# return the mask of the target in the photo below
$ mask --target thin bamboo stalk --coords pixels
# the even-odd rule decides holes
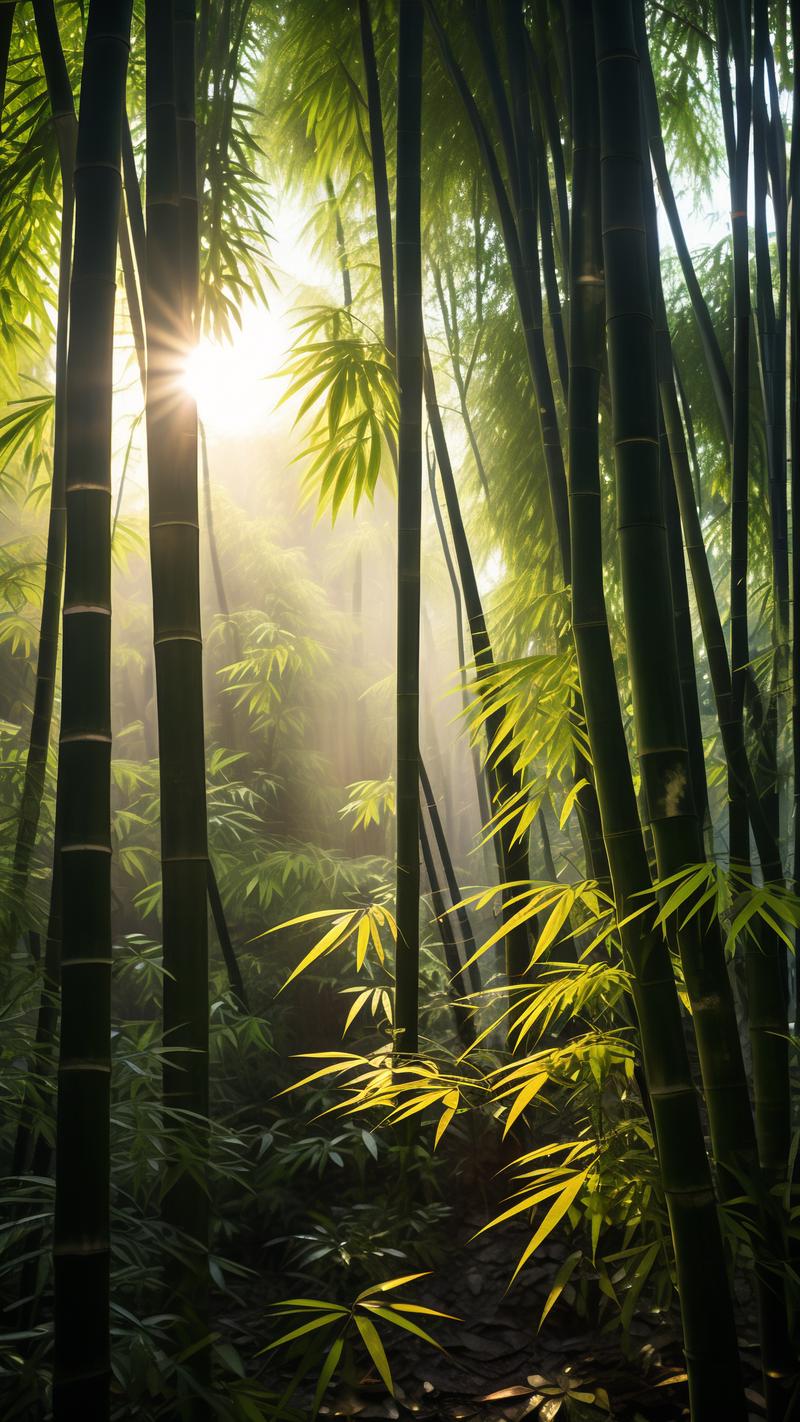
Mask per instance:
[[[45,73],[52,120],[57,139],[62,190],[62,206],[56,327],[55,408],[52,472],[44,583],[37,655],[33,711],[13,859],[12,879],[16,916],[23,913],[32,855],[35,845],[44,790],[55,695],[66,534],[65,490],[66,408],[65,394],[74,207],[74,172],[77,119],[52,0],[34,0],[34,18]]]
[[[420,779],[423,803],[427,811],[436,844],[442,864],[449,896],[458,921],[461,940],[461,949],[465,963],[472,958],[477,946],[468,911],[464,903],[437,802],[424,760],[421,755],[420,760]],[[477,960],[468,969],[470,992],[480,992],[482,985],[480,971]],[[467,985],[465,981],[460,991],[467,992]]]
[[[378,68],[376,59],[369,0],[358,0],[361,42],[366,84],[376,221],[383,310],[384,343],[391,354],[395,354],[397,349],[397,325],[394,290],[394,264],[391,214]]]
[[[463,1001],[468,991],[463,969],[446,904],[424,818],[425,795],[421,784],[420,819],[420,847],[430,890],[432,909],[442,943],[449,979],[448,987],[452,1002],[456,1031],[464,1047],[470,1047],[475,1041],[475,1030],[472,1014]]]
[[[661,198],[670,228],[703,348],[725,436],[729,443],[732,438],[732,391],[730,378],[708,308],[700,286],[682,226],[671,180],[662,134],[657,95],[648,51],[642,58],[642,77],[651,156]]]
[[[352,284],[341,212],[332,178],[327,174],[325,181],[326,196],[333,214],[338,258],[343,290],[343,305],[348,309],[352,303]]]
[[[476,694],[480,695],[480,682],[495,669],[492,647],[462,516],[448,448],[436,394],[435,382],[430,357],[426,356],[424,367],[424,390],[427,413],[449,519],[469,630],[476,673]],[[528,838],[525,833],[514,840],[513,826],[505,824],[498,830],[504,883],[509,884],[524,882],[528,877]],[[531,955],[526,925],[519,925],[509,932],[506,941],[506,973],[510,982],[526,975]],[[489,766],[495,812],[519,792],[521,784],[509,757],[504,757]],[[490,746],[499,731],[500,716],[494,714],[487,718],[487,738]],[[504,901],[513,897],[514,889],[506,889],[503,895]],[[535,920],[529,925],[532,933],[536,932]]]
[[[544,338],[535,222],[525,224],[532,236],[523,258],[522,241],[486,124],[456,57],[432,0],[424,0],[444,67],[462,103],[489,177],[523,331],[537,409],[552,513],[565,585],[570,583],[569,511],[563,454]],[[602,882],[608,878],[608,864],[590,766],[576,753],[576,778],[587,782],[576,799],[586,854],[588,872]],[[483,50],[491,74],[491,51]],[[530,139],[527,128],[519,141],[529,143]],[[579,698],[574,709],[579,719],[582,714]],[[515,159],[511,152],[507,156],[509,171]],[[524,36],[520,43],[524,50]]]
[[[423,351],[421,241],[420,227],[422,60],[424,14],[422,0],[400,0],[398,33],[396,249],[397,263],[397,367],[399,392],[398,481],[397,709],[396,796],[397,812],[397,935],[395,1024],[402,1053],[415,1053],[418,1047],[419,863],[419,681]]]
[[[467,686],[467,666],[462,615],[462,600],[458,574],[454,565],[436,489],[436,456],[429,452],[427,461],[429,489],[436,525],[453,596],[460,679],[462,694],[462,708],[466,715],[470,702]],[[487,826],[490,818],[489,793],[487,789],[487,780],[491,785],[488,767],[484,773],[477,747],[473,744],[470,748],[470,757],[473,769],[481,827]],[[498,869],[502,880],[502,863],[498,858]]]
[[[6,3],[0,7],[0,134],[2,130],[2,123],[9,61],[14,19],[16,7],[15,3]]]

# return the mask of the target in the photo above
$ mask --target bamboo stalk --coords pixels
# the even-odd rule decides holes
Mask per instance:
[[[423,804],[427,811],[436,844],[442,864],[451,904],[456,913],[461,939],[461,949],[465,963],[471,959],[477,947],[469,916],[457,878],[436,799],[424,760],[420,755],[420,780]],[[483,985],[477,960],[469,964],[469,990],[478,993]],[[460,990],[464,994],[468,989],[465,981]]]
[[[793,612],[791,630],[791,726],[794,834],[792,869],[793,892],[800,893],[800,835],[796,832],[800,821],[800,396],[795,379],[790,383],[791,519],[791,591]],[[800,91],[796,84],[793,95],[789,183],[789,208],[791,215],[789,239],[789,311],[790,369],[795,373],[800,367]],[[794,1012],[795,1032],[800,1021],[800,927],[795,931],[795,989]],[[800,0],[790,0],[791,31],[795,53],[800,53]]]
[[[618,499],[619,534],[628,650],[640,768],[660,878],[665,878],[704,858],[699,827],[689,791],[690,777],[674,637],[665,532],[660,495],[657,384],[642,195],[641,155],[635,144],[639,131],[639,85],[630,0],[612,0],[594,9],[599,78],[603,231],[607,310],[606,315]],[[691,1000],[716,1159],[721,1165],[735,1167],[737,1160],[749,1161],[752,1124],[731,992],[716,922],[704,931],[697,914],[685,920],[679,938],[688,992]]]
[[[603,232],[607,303],[606,314],[624,606],[639,762],[659,875],[662,880],[704,859],[700,829],[690,791],[690,773],[673,632],[668,562],[659,483],[658,392],[644,212],[638,62],[631,0],[594,1],[594,18],[599,78]],[[688,903],[676,932],[692,1014],[720,1191],[723,1198],[740,1197],[744,1179],[753,1205],[762,1190],[752,1116],[731,989],[717,919],[704,923]],[[771,1326],[774,1287],[761,1259],[757,1272],[765,1385],[773,1400],[788,1378]],[[769,1211],[760,1214],[761,1226],[769,1228]]]
[[[462,614],[462,598],[458,575],[452,558],[436,489],[436,458],[432,452],[428,452],[427,464],[430,497],[443,555],[453,595],[460,681],[462,694],[462,709],[467,712],[470,702],[467,686],[466,658]],[[488,766],[484,774],[477,747],[473,744],[470,748],[470,757],[473,769],[480,820],[482,828],[487,825],[491,815],[487,785],[490,780]],[[498,858],[498,868],[502,879],[502,865]]]
[[[422,61],[424,16],[422,0],[400,0],[398,33],[396,250],[397,262],[397,367],[399,390],[398,487],[397,702],[397,885],[396,1028],[401,1052],[416,1053],[418,1043],[419,879],[419,682],[423,352],[421,247],[420,224]]]
[[[424,366],[424,390],[427,414],[447,508],[469,629],[476,674],[476,692],[479,696],[481,679],[491,674],[495,666],[490,638],[467,539],[439,406],[430,358],[426,355]],[[506,884],[517,884],[528,879],[528,835],[524,834],[513,840],[513,825],[505,824],[496,832],[500,842],[503,879]],[[506,973],[510,982],[525,976],[531,959],[528,934],[525,925],[517,925],[506,937]],[[503,757],[489,767],[495,812],[520,791],[521,783],[509,757]],[[487,741],[492,746],[499,729],[500,715],[493,714],[487,718]],[[504,902],[512,897],[514,889],[506,889],[503,894]],[[535,919],[529,926],[532,933],[536,932]]]
[[[35,845],[44,790],[55,695],[66,534],[65,488],[66,406],[65,396],[74,206],[74,171],[77,124],[72,93],[59,35],[53,0],[35,0],[33,11],[45,75],[52,119],[57,141],[62,189],[62,206],[56,326],[55,401],[53,457],[44,582],[37,655],[33,709],[13,858],[12,878],[16,916],[23,914],[32,855]]]
[[[472,1014],[462,1001],[468,990],[444,895],[441,886],[424,818],[425,794],[421,784],[420,821],[420,847],[430,890],[432,909],[442,943],[449,979],[448,987],[452,1001],[453,1011],[457,1034],[466,1049],[475,1042],[475,1030]]]
[[[150,537],[161,800],[163,954],[165,971],[163,1011],[164,1041],[163,1094],[166,1107],[188,1113],[179,1127],[202,1165],[206,1147],[205,1121],[208,1111],[208,945],[207,912],[208,869],[198,552],[197,415],[183,379],[196,316],[198,268],[196,169],[194,158],[194,8],[192,0],[149,0],[146,8],[147,144],[147,273],[145,312],[148,349],[147,430]],[[191,1347],[208,1337],[208,1198],[197,1176],[184,1171],[175,1178],[161,1200],[164,1222],[193,1241],[193,1256],[172,1273],[167,1285],[177,1294],[183,1336]],[[201,1388],[208,1378],[208,1347],[200,1345],[192,1356],[192,1370]]]
[[[54,1246],[54,1417],[60,1422],[79,1417],[105,1420],[109,1413],[109,1159],[111,927],[110,916],[110,621],[110,541],[112,370],[116,260],[121,190],[120,150],[132,0],[90,0],[86,32],[75,172],[75,234],[67,379],[66,486],[67,521],[63,637],[63,683],[60,764],[62,816],[61,861],[63,906],[62,1011],[58,1098]]]
[[[2,123],[9,61],[15,11],[16,7],[15,3],[6,3],[0,7],[0,133],[2,133]]]
[[[599,390],[603,358],[604,285],[600,211],[600,163],[597,90],[591,0],[568,0],[568,36],[573,78],[572,230],[570,313],[570,510],[574,563],[572,621],[617,912],[626,961],[630,969],[652,1115],[675,1252],[693,1422],[709,1422],[720,1415],[743,1419],[745,1409],[731,1296],[716,1204],[695,1090],[692,1083],[675,983],[666,942],[651,918],[629,919],[651,882],[622,721],[605,604],[598,435]]]
[[[332,178],[327,174],[325,181],[327,201],[333,212],[337,251],[343,291],[343,304],[346,309],[352,305],[352,285],[341,213]]]
[[[374,43],[369,0],[358,0],[361,42],[366,84],[376,220],[383,312],[384,343],[392,356],[397,351],[397,325],[394,290],[394,263],[391,216],[379,78]]]
[[[424,1],[437,42],[443,66],[462,102],[489,177],[523,331],[538,415],[552,513],[565,586],[571,579],[567,489],[563,455],[544,338],[535,223],[526,222],[526,233],[531,234],[524,258],[522,241],[486,124],[454,54],[446,32],[432,0]],[[576,778],[588,781],[576,800],[589,873],[600,881],[608,879],[608,862],[602,835],[591,769],[580,754],[576,754]],[[484,53],[491,74],[491,52],[484,48]],[[526,128],[519,140],[527,144],[530,139]],[[579,719],[582,715],[579,697],[574,708]],[[515,160],[509,152],[506,163],[510,171]],[[520,43],[524,49],[524,35]]]
[[[662,135],[657,95],[648,51],[642,57],[642,78],[651,156],[661,198],[670,228],[704,352],[725,436],[729,443],[732,438],[732,391],[730,378],[708,308],[701,289],[683,230],[673,189]]]

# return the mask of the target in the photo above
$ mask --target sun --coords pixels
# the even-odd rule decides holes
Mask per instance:
[[[271,377],[278,376],[291,338],[281,316],[253,307],[245,316],[241,327],[229,343],[219,343],[210,339],[202,339],[190,355],[185,372],[185,385],[197,403],[199,417],[208,430],[224,435],[251,433],[268,424],[279,393]]]

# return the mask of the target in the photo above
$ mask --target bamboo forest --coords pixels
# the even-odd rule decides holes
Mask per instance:
[[[800,1418],[800,97],[800,0],[0,0],[0,1417],[3,1422],[427,1422],[798,1422]]]

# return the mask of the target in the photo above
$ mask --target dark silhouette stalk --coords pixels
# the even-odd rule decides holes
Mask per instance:
[[[397,708],[396,794],[397,798],[397,936],[395,1024],[402,1053],[416,1053],[418,1043],[419,879],[419,685],[423,347],[421,245],[420,225],[422,61],[424,16],[422,0],[400,0],[399,15],[397,97],[398,108],[396,226],[397,280],[397,367],[399,390],[398,481]]]
[[[197,304],[198,262],[196,174],[194,147],[194,8],[191,0],[148,0],[146,11],[147,145],[147,273],[145,310],[148,350],[147,428],[150,540],[161,794],[162,914],[165,977],[163,1009],[164,1037],[163,1097],[166,1107],[192,1113],[180,1126],[188,1149],[202,1162],[207,1145],[203,1123],[208,1111],[208,870],[198,553],[197,420],[195,405],[185,388],[185,365],[192,343]],[[206,1384],[209,1361],[208,1348],[200,1343],[208,1334],[208,1198],[199,1180],[185,1171],[176,1175],[161,1202],[165,1225],[192,1240],[192,1254],[169,1272],[168,1288],[181,1319],[180,1337],[194,1349],[191,1367],[198,1386]]]
[[[435,475],[436,471],[435,455],[428,458],[428,478],[432,507],[455,604],[455,618],[460,680],[462,691],[462,706],[466,714],[470,701],[467,685],[466,658],[463,629],[461,591],[458,576],[452,558],[436,489]],[[471,744],[470,751],[482,828],[488,825],[491,814],[487,785],[488,779],[491,787],[491,778],[488,767],[484,775],[477,747]],[[502,864],[498,859],[498,869],[502,878]],[[495,846],[498,840],[494,837]]]
[[[440,20],[433,0],[424,0],[444,68],[461,100],[489,177],[523,331],[537,409],[551,506],[564,581],[567,586],[571,581],[569,531],[569,516],[565,469],[542,324],[542,304],[539,277],[535,214],[527,213],[525,231],[531,235],[523,253],[523,244],[486,125]],[[577,803],[589,872],[601,882],[608,879],[608,864],[590,768],[578,753],[576,757],[576,779],[587,779]],[[530,124],[520,130],[520,142],[530,145]],[[580,697],[575,706],[577,716],[581,715]],[[519,46],[524,50],[524,37]]]
[[[606,317],[624,607],[636,733],[646,809],[653,837],[659,878],[663,880],[704,859],[701,831],[691,793],[691,776],[674,639],[668,559],[659,481],[658,396],[656,354],[649,285],[640,116],[640,86],[631,0],[594,0],[594,21],[598,55],[603,239],[607,305]],[[719,923],[692,912],[690,900],[675,926],[694,1027],[719,1186],[723,1199],[740,1198],[744,1178],[754,1193],[763,1189],[747,1081]],[[787,1380],[776,1342],[774,1283],[761,1261],[757,1272],[765,1385],[773,1397]],[[718,1415],[718,1377],[703,1390],[695,1410],[701,1415]],[[753,1211],[753,1223],[766,1232],[770,1210]]]
[[[675,1251],[693,1422],[709,1422],[720,1413],[742,1420],[745,1411],[732,1302],[715,1198],[696,1094],[691,1077],[674,977],[664,936],[648,916],[625,922],[630,911],[650,889],[651,880],[620,709],[604,592],[598,421],[605,303],[601,227],[600,141],[591,0],[567,0],[568,37],[573,79],[572,242],[571,256],[569,445],[570,506],[574,561],[572,620],[600,805],[624,954],[630,971],[651,1112]],[[613,29],[609,45],[615,66],[626,47]],[[638,101],[638,82],[620,122],[620,134]],[[611,1],[616,14],[630,10]]]
[[[208,899],[232,993],[243,1013],[249,1012],[249,1002],[225,916],[223,904],[214,867],[209,858],[208,865]]]
[[[343,305],[348,309],[352,303],[352,285],[341,213],[332,179],[329,174],[325,181],[327,199],[333,213],[338,257],[343,289]]]
[[[449,518],[469,629],[476,672],[476,694],[481,695],[481,679],[491,674],[495,666],[490,639],[462,517],[448,449],[436,395],[431,359],[426,355],[424,377],[426,409]],[[506,824],[497,831],[501,850],[504,883],[509,884],[528,880],[527,834],[513,841],[513,826]],[[526,925],[518,925],[508,933],[506,941],[506,969],[509,983],[526,975],[531,956]],[[489,766],[495,811],[519,793],[522,785],[508,757],[503,757]],[[496,713],[487,718],[487,740],[492,745],[499,728],[500,715]],[[514,889],[504,890],[504,901],[513,896]],[[532,933],[536,931],[535,922],[530,925]]]
[[[433,912],[442,943],[446,964],[450,979],[449,984],[457,1033],[464,1047],[468,1048],[475,1040],[475,1031],[472,1013],[462,1002],[468,990],[445,899],[441,887],[423,813],[425,801],[421,798],[420,809],[420,844],[424,866],[429,885]]]
[[[420,756],[420,781],[424,806],[426,807],[442,865],[452,906],[456,908],[456,916],[459,926],[462,951],[466,963],[475,952],[476,944],[468,912],[462,901],[463,897],[458,882],[435,795],[423,758]],[[480,992],[482,984],[478,961],[469,966],[469,989],[473,992]]]
[[[800,617],[797,612],[800,607],[800,397],[796,379],[792,379],[790,389],[791,513],[791,593],[793,608],[791,635],[791,728],[794,825],[800,825]],[[797,218],[800,211],[800,88],[795,84],[792,102],[792,118],[789,181],[789,205],[792,216],[789,239],[789,299],[790,369],[795,374],[800,368],[800,223]],[[800,926],[795,932],[795,995],[794,1010],[795,1032],[800,1021],[800,972],[796,967],[800,959]],[[793,52],[800,53],[800,0],[791,0],[790,9]],[[800,835],[795,831],[792,867],[792,884],[795,894],[800,893]]]
[[[553,240],[553,213],[548,173],[545,162],[539,162],[538,167],[538,209],[542,270],[557,367],[562,394],[565,404],[568,398],[568,358],[556,267]]]
[[[124,119],[122,153],[123,175],[126,203],[131,231],[131,239],[141,286],[143,294],[146,284],[147,260],[147,248],[145,222],[142,203],[140,182],[136,164],[127,110]]]
[[[540,102],[546,135],[552,163],[558,219],[559,252],[561,263],[562,278],[567,289],[569,285],[570,235],[570,219],[566,172],[558,118],[550,76],[546,67],[540,61],[530,34],[526,25],[525,30],[525,49]]]
[[[67,519],[63,635],[63,680],[60,763],[62,904],[63,914],[61,1034],[58,1085],[54,1259],[54,1418],[59,1422],[86,1417],[102,1422],[109,1416],[110,1351],[109,1336],[109,1171],[111,926],[110,723],[110,540],[112,365],[116,261],[121,193],[120,149],[131,18],[131,0],[90,0],[86,33],[75,171],[75,231],[68,361],[65,476]]]
[[[452,272],[448,270],[447,281],[450,300],[449,305],[445,293],[440,270],[433,262],[431,267],[440,307],[462,418],[480,482],[490,513],[492,508],[491,492],[485,468],[469,411],[467,399],[467,381],[462,367],[456,295]]]
[[[384,343],[390,354],[395,355],[397,348],[397,325],[394,290],[394,263],[391,214],[379,79],[371,19],[369,0],[358,0],[361,43],[366,85],[368,114],[382,298]]]
[[[11,41],[13,30],[13,24],[16,6],[13,2],[0,6],[0,133],[2,133],[2,125]]]
[[[725,436],[729,443],[732,439],[732,410],[733,398],[730,378],[708,308],[698,280],[683,230],[671,181],[662,134],[656,89],[648,50],[642,57],[642,78],[651,156],[661,198],[670,228],[700,337]]]
[[[58,149],[62,191],[62,207],[56,327],[55,401],[53,459],[44,582],[37,657],[33,712],[14,852],[12,875],[16,916],[23,913],[32,856],[34,850],[45,783],[55,694],[66,534],[65,491],[66,423],[66,375],[74,206],[74,169],[77,126],[73,98],[52,0],[35,0],[34,15]]]

